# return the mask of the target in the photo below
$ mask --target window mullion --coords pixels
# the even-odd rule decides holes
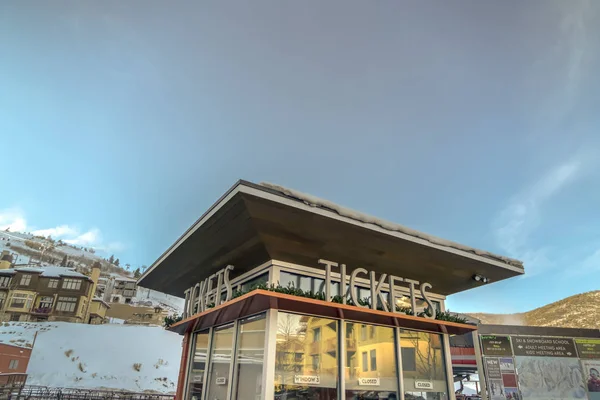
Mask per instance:
[[[338,362],[339,368],[338,366],[339,388],[338,399],[341,400],[345,399],[345,381],[346,359],[346,339],[345,335],[347,322],[340,320],[338,327],[338,350],[339,348]]]
[[[400,400],[405,400],[403,376],[403,370],[401,350],[401,343],[400,328],[396,327],[395,332],[395,340],[397,367],[397,377],[399,393],[398,394]]]

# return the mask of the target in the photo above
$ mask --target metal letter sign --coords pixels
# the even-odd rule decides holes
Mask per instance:
[[[319,259],[319,264],[325,265],[325,301],[331,301],[331,287],[334,282],[339,282],[343,294],[342,299],[345,305],[349,295],[355,306],[364,307],[359,300],[359,285],[355,284],[359,273],[370,278],[371,308],[376,309],[380,304],[384,311],[399,312],[396,308],[396,302],[399,297],[405,297],[402,293],[395,289],[401,281],[405,283],[409,293],[412,311],[416,315],[422,311],[416,309],[416,301],[417,291],[421,292],[420,296],[427,305],[426,318],[435,319],[437,311],[432,300],[430,299],[428,289],[433,288],[430,283],[390,275],[383,273],[378,275],[374,270],[370,272],[363,268],[355,268],[350,275],[347,275],[346,265],[327,260]],[[232,297],[232,286],[229,274],[235,268],[230,265],[225,268],[209,276],[188,289],[184,293],[185,300],[183,318],[186,318],[196,313],[203,312],[209,308],[229,301]],[[340,274],[340,279],[332,279],[332,267],[339,268]],[[384,285],[387,285],[388,293],[384,292]]]
[[[511,336],[515,356],[526,356],[549,357],[569,357],[576,358],[577,354],[573,340],[570,338],[544,337],[523,336]]]

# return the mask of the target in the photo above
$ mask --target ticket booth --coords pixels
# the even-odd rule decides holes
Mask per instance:
[[[447,295],[523,274],[522,262],[434,237],[342,207],[327,201],[278,186],[239,181],[194,223],[140,278],[139,285],[186,298],[184,318],[168,328],[183,335],[183,354],[176,399],[202,400],[255,399],[407,399],[454,399],[454,386],[449,346],[449,336],[473,332],[477,327],[445,311],[445,299]]]

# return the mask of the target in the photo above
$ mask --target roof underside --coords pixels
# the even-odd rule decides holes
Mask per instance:
[[[218,202],[143,275],[139,285],[181,297],[186,289],[229,264],[235,265],[235,274],[240,274],[269,260],[279,260],[319,268],[318,259],[325,259],[345,263],[350,270],[360,267],[375,271],[431,283],[433,292],[446,295],[469,289],[478,285],[472,278],[474,274],[480,274],[494,281],[505,279],[523,273],[522,266],[516,261],[473,249],[470,253],[465,246],[432,242],[426,235],[419,237],[396,230],[385,229],[381,224],[367,223],[347,215],[341,215],[330,209],[308,205],[306,201],[263,186],[240,182]]]

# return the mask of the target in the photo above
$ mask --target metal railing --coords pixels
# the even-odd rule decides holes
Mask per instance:
[[[27,385],[9,394],[3,399],[18,400],[174,400],[174,395],[161,394],[155,393],[142,393],[114,390],[79,389],[77,388],[60,388],[41,386],[35,386]]]

